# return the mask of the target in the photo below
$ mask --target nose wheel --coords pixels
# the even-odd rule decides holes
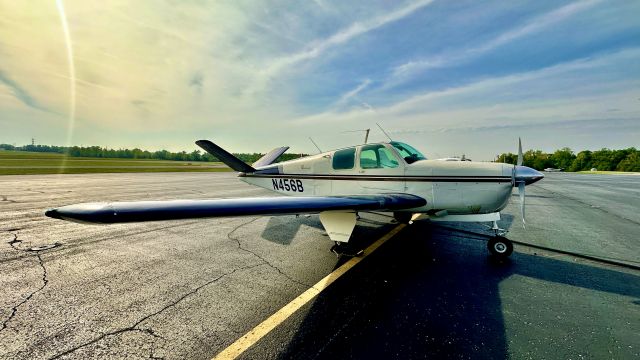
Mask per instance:
[[[508,239],[502,236],[497,235],[491,238],[490,238],[487,244],[488,249],[491,255],[503,259],[509,257],[513,251],[513,243]]]

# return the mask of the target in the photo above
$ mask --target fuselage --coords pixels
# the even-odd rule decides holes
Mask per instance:
[[[409,145],[392,142],[386,143],[366,144],[332,151],[263,167],[252,173],[241,173],[240,178],[247,183],[265,188],[281,194],[293,196],[335,196],[366,195],[386,193],[403,193],[419,196],[427,200],[427,204],[423,207],[406,210],[413,212],[436,212],[445,210],[450,214],[480,214],[498,212],[507,205],[514,183],[515,166],[509,164],[497,163],[427,160],[419,153],[415,154],[406,151],[403,146],[413,150]]]

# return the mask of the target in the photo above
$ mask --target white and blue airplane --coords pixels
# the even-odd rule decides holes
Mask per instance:
[[[47,210],[45,214],[49,217],[77,222],[102,224],[196,218],[319,213],[320,220],[331,240],[337,243],[332,249],[336,253],[350,255],[345,249],[356,223],[358,211],[391,212],[398,222],[409,223],[415,214],[437,221],[470,222],[490,222],[496,234],[488,242],[488,250],[494,257],[507,258],[513,250],[513,243],[504,237],[504,233],[497,225],[501,211],[506,207],[514,187],[518,187],[523,225],[525,216],[524,208],[525,186],[540,180],[545,176],[539,172],[522,165],[523,154],[520,142],[517,165],[482,162],[429,160],[410,145],[396,141],[371,143],[334,150],[279,163],[273,162],[289,148],[276,148],[250,166],[210,141],[200,140],[195,143],[237,172],[241,181],[288,196],[203,200],[148,201],[75,204]]]

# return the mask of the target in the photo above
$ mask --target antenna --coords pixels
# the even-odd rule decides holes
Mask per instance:
[[[387,137],[390,141],[393,141],[391,137],[388,134],[381,126],[379,123],[376,123],[376,124],[379,128]]]
[[[364,131],[365,133],[365,138],[364,143],[365,145],[368,141],[369,134],[371,129],[369,128],[370,129],[355,130],[347,131],[343,131],[343,133],[360,132]]]
[[[309,137],[309,139],[314,145],[318,150],[320,154],[321,152],[322,154],[322,150],[319,147],[311,137]]]

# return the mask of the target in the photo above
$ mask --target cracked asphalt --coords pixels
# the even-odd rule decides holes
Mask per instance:
[[[332,245],[316,216],[252,217],[95,226],[82,225],[45,218],[45,208],[81,202],[267,196],[272,193],[246,185],[229,173],[82,174],[78,175],[4,176],[0,180],[0,359],[79,359],[92,358],[209,359],[341,264],[329,250]],[[242,358],[422,358],[438,356],[472,358],[632,358],[640,356],[640,274],[636,271],[518,246],[511,261],[498,265],[487,260],[484,242],[458,230],[486,233],[479,224],[453,224],[453,229],[422,221],[410,226],[245,353]],[[637,264],[640,254],[640,177],[628,176],[549,174],[545,180],[527,189],[527,230],[521,229],[516,196],[505,212],[501,226],[510,229],[510,239]],[[388,216],[363,213],[352,239],[357,246],[365,246],[394,228]]]

